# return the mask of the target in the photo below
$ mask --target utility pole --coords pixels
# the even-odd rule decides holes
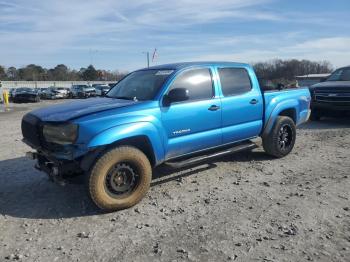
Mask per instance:
[[[147,52],[147,67],[149,68],[150,61],[149,60],[149,52]]]
[[[149,52],[147,51],[148,52],[143,52],[141,53],[146,54],[147,60],[147,67],[149,68],[150,63]]]

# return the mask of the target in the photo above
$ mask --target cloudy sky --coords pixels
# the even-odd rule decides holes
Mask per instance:
[[[92,63],[98,68],[126,70],[131,70],[146,66],[144,51],[152,52],[156,47],[158,51],[158,58],[155,64],[183,61],[204,60],[218,60],[248,62],[253,62],[278,58],[304,58],[318,61],[328,60],[336,67],[350,64],[350,0],[344,0],[221,0],[217,1],[197,0],[188,1],[184,0],[171,1],[157,0],[42,0],[0,0],[0,64],[7,66],[24,66],[32,62],[49,68],[61,63],[77,69]]]

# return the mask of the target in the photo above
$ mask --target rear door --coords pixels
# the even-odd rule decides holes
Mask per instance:
[[[248,69],[241,67],[230,67],[226,68],[217,68],[217,72],[219,77],[219,84],[221,88],[222,122],[222,126],[223,144],[226,144],[255,137],[259,135],[263,125],[263,99],[257,81],[252,81],[253,72],[249,72]]]
[[[221,109],[220,98],[215,95],[215,87],[212,80],[212,71],[208,68],[196,68],[189,69],[178,74],[170,85],[166,93],[175,88],[186,88],[189,92],[189,99],[185,101],[170,104],[170,106],[162,106],[162,122],[167,134],[167,139],[165,143],[166,152],[165,153],[167,159],[193,152],[220,145],[222,141],[221,130]]]

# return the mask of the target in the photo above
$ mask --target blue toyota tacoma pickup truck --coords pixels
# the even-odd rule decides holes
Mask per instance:
[[[102,209],[110,211],[126,208],[134,205],[142,199],[148,191],[152,177],[152,168],[161,164],[166,164],[176,168],[192,165],[216,157],[257,147],[251,140],[261,136],[265,152],[275,157],[283,157],[292,151],[296,138],[296,126],[306,121],[310,114],[310,94],[308,89],[294,89],[279,91],[263,91],[251,66],[246,64],[226,62],[200,62],[162,65],[136,71],[129,74],[110,90],[105,97],[71,102],[34,110],[23,117],[22,126],[23,141],[37,151],[27,152],[27,156],[37,160],[36,168],[47,173],[51,179],[60,183],[71,176],[82,174],[86,176],[88,192],[96,205]]]

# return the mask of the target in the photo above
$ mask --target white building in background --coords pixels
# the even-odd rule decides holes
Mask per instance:
[[[308,74],[310,75],[296,76],[297,86],[300,87],[309,87],[320,82],[324,80],[330,76],[330,74]]]

